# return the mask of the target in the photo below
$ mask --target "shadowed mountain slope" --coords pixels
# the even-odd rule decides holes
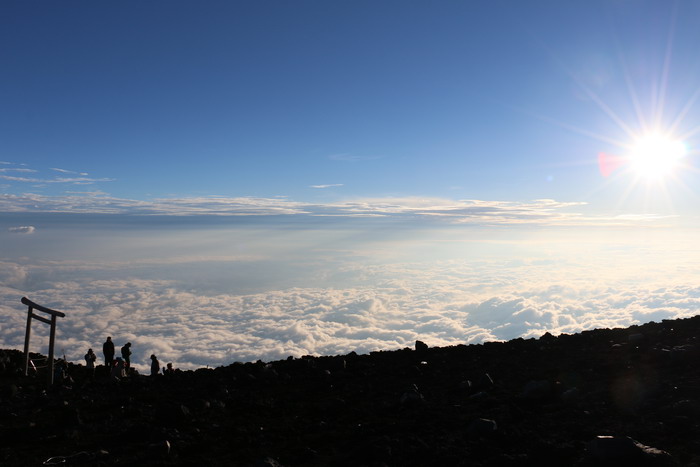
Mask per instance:
[[[700,373],[698,369],[700,316],[620,329],[602,329],[555,337],[547,334],[538,339],[432,348],[418,341],[415,348],[358,355],[291,358],[277,362],[235,363],[225,367],[179,372],[155,378],[136,375],[110,383],[104,367],[98,367],[94,379],[83,365],[68,365],[72,383],[45,389],[44,376],[21,377],[23,354],[16,350],[0,351],[0,465],[13,466],[63,462],[68,465],[89,465],[382,466],[433,466],[698,465],[700,461]]]

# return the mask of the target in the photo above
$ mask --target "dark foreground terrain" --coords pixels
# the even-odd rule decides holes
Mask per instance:
[[[81,365],[71,365],[72,385],[46,389],[44,377],[19,377],[23,356],[16,350],[0,351],[0,465],[113,465],[356,466],[591,466],[698,465],[700,461],[700,341],[700,317],[618,329],[589,331],[574,335],[431,349],[418,342],[415,349],[326,357],[307,357],[267,363],[261,362],[175,373],[172,377],[133,376],[120,382],[109,382],[100,366],[94,380]]]

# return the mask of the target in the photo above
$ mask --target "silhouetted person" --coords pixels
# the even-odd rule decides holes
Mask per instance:
[[[92,375],[94,376],[95,364],[96,359],[96,355],[92,349],[90,348],[84,357],[86,362],[86,365],[87,369],[91,370]]]
[[[166,368],[163,368],[163,374],[166,376],[170,376],[174,375],[175,371],[175,370],[172,363],[167,363]]]
[[[131,344],[132,343],[128,342],[122,347],[121,348],[121,354],[123,359],[125,363],[125,368],[130,368],[130,357],[132,353],[131,350]]]
[[[67,363],[63,359],[59,359],[55,364],[54,373],[54,385],[60,386],[69,385],[73,384],[73,379],[69,376],[68,371]]]
[[[111,380],[118,381],[126,376],[125,364],[121,357],[117,357],[114,362],[113,366],[111,368],[110,376]]]
[[[151,358],[151,376],[155,377],[159,375],[160,369],[160,365],[155,354],[152,354],[150,358]]]
[[[103,345],[103,352],[105,359],[105,366],[110,370],[113,364],[115,349],[114,344],[111,339],[111,337],[107,337],[106,341]]]

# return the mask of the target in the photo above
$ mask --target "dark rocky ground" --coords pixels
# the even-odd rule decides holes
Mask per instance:
[[[19,377],[24,355],[15,350],[0,351],[0,465],[73,465],[394,466],[568,466],[699,465],[700,452],[700,316],[620,329],[587,331],[581,334],[432,349],[419,344],[413,349],[327,357],[307,357],[266,363],[258,362],[176,373],[172,378],[136,376],[111,384],[99,371],[93,380],[81,365],[71,365],[72,385],[46,389],[43,377]]]

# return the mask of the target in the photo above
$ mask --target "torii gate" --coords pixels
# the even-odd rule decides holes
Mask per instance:
[[[24,297],[21,300],[22,303],[28,306],[28,314],[24,347],[25,360],[24,369],[24,375],[28,376],[29,354],[29,344],[31,333],[31,322],[33,318],[50,325],[51,327],[49,344],[48,367],[48,382],[49,386],[53,384],[54,372],[54,349],[55,339],[56,321],[57,317],[65,317],[64,313],[47,308],[37,304]],[[51,315],[51,320],[33,313],[33,309],[47,313]]]

